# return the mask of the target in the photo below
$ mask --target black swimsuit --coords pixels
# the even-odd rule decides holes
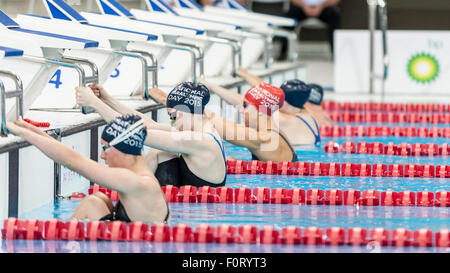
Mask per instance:
[[[101,218],[100,221],[119,221],[126,222],[128,223],[133,221],[128,217],[126,210],[120,201],[121,200],[119,200],[111,213]],[[167,210],[167,214],[164,220],[164,223],[167,223],[170,214],[169,212],[169,208],[166,200]],[[165,196],[163,194],[164,198],[165,200]]]
[[[279,132],[275,130],[271,129],[270,131],[272,131],[278,133],[280,136],[286,143],[289,147],[292,152],[292,162],[297,162],[298,160],[297,154],[293,148],[284,136]],[[252,160],[257,160],[259,161],[258,157],[252,153]]]
[[[195,175],[189,168],[184,159],[182,155],[178,157],[161,163],[160,163],[157,168],[155,175],[161,186],[172,185],[178,187],[185,185],[190,185],[198,187],[206,186],[215,187],[221,187],[225,185],[226,179],[226,174],[223,181],[218,184],[209,182]],[[220,143],[218,139],[212,134],[207,133],[212,136],[219,146],[222,152],[223,157],[226,170],[226,158],[224,148]]]

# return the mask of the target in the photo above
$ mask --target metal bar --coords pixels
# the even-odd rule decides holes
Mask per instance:
[[[18,217],[19,195],[19,149],[16,149],[9,152],[8,167],[8,174],[9,178],[8,189],[8,217]]]
[[[280,32],[280,33],[275,30],[270,34],[261,32],[257,30],[248,30],[247,32],[251,33],[252,34],[256,34],[262,37],[264,44],[264,51],[263,56],[264,60],[265,68],[269,68],[272,63],[273,63],[273,59],[274,59],[272,55],[273,51],[273,37],[283,37],[286,35],[285,32]]]
[[[98,127],[95,127],[90,130],[90,159],[96,162],[98,162],[98,146],[99,138],[98,131]],[[91,181],[91,186],[95,183]]]
[[[77,126],[71,127],[65,130],[61,130],[61,136],[64,137],[79,133],[87,130],[91,130],[93,128],[105,125],[107,123],[102,119],[100,118],[97,120]],[[0,147],[0,154],[14,150],[23,148],[31,146],[27,141],[22,140],[17,142],[7,144]],[[166,107],[161,104],[154,104],[156,105],[145,106],[147,107],[138,108],[137,110],[143,113],[146,113],[151,111],[161,109]],[[54,138],[56,135],[53,130],[49,130],[45,132]]]
[[[386,2],[383,0],[378,0],[379,12],[379,18],[380,28],[382,32],[382,37],[383,59],[383,65],[382,86],[382,99],[384,102],[385,90],[385,83],[388,75],[389,63],[389,58],[387,46],[387,11]]]
[[[89,66],[92,72],[92,76],[87,77],[85,74],[85,76],[84,85],[82,86],[86,85],[86,83],[98,83],[99,81],[99,72],[98,68],[96,64],[88,60],[83,58],[63,56],[62,61],[66,61],[70,63],[80,63],[85,64]]]
[[[127,50],[127,52],[138,53],[149,58],[152,62],[152,64],[151,66],[147,66],[147,71],[151,71],[152,73],[152,88],[154,88],[158,87],[158,62],[156,56],[153,54],[145,51],[133,50]],[[145,95],[148,96],[148,94]]]
[[[6,128],[6,109],[5,111],[6,103],[6,93],[4,85],[2,81],[0,79],[0,91],[1,115],[1,119],[0,136],[7,136],[8,134],[8,132]]]
[[[19,76],[12,72],[8,71],[4,71],[0,70],[0,75],[13,79],[17,90],[7,92],[2,82],[0,80],[0,93],[1,99],[0,97],[1,107],[1,127],[0,134],[6,136],[8,133],[6,127],[6,99],[12,98],[16,98],[16,119],[23,118],[23,85],[22,81]]]
[[[192,37],[192,38],[194,42],[197,41],[203,41],[220,44],[226,45],[230,47],[231,48],[233,57],[232,62],[232,70],[233,77],[236,77],[236,71],[238,67],[242,65],[242,53],[241,48],[240,41],[231,38],[221,37],[198,36],[200,37]],[[183,37],[184,40],[191,38],[191,37]],[[203,70],[199,73],[203,76]],[[236,57],[238,60],[238,62],[236,62]]]
[[[298,36],[296,32],[286,31],[279,29],[278,29],[274,31],[274,36],[286,38],[288,42],[288,52],[287,57],[289,62],[294,62],[298,59],[298,55],[297,42]]]
[[[197,51],[198,56],[196,57],[194,66],[196,67],[198,63],[199,67],[199,75],[200,77],[204,77],[204,53],[201,47],[199,46],[183,42],[177,42],[176,45],[185,46],[185,47],[189,47]],[[194,84],[196,84],[196,80],[195,78]]]
[[[141,55],[139,55],[143,53],[137,54],[131,53],[127,51],[125,52],[117,51],[113,51],[117,54],[122,55],[127,57],[136,58],[141,62],[141,70],[143,79],[142,80],[142,96],[145,100],[149,98],[148,93],[148,72],[147,74],[148,68],[148,64],[146,58]]]
[[[54,200],[57,201],[60,199],[61,199],[61,164],[54,162]],[[62,138],[60,129],[55,129],[54,132],[56,136],[56,140],[60,142]]]
[[[192,71],[191,71],[193,83],[196,84],[197,84],[197,68],[196,70],[197,64],[196,66],[197,61],[197,57],[194,50],[189,46],[185,46],[163,42],[154,42],[156,43],[152,43],[152,45],[176,50],[180,50],[189,52],[191,54],[193,63],[192,66]]]
[[[369,73],[369,92],[370,94],[374,94],[374,83],[375,79],[374,64],[374,36],[376,24],[376,14],[377,4],[376,0],[367,0],[368,8],[368,24],[370,33],[369,48],[369,64],[370,68]]]
[[[139,54],[134,53],[130,53],[133,51],[122,51],[106,49],[97,48],[96,50],[105,52],[112,53],[119,55],[137,59],[141,62],[142,66],[143,80],[142,89],[143,87],[142,96],[142,97],[146,99],[150,98],[148,95],[148,77],[147,73],[148,69],[148,65],[147,61],[142,55],[148,54],[149,57],[153,54],[147,52],[141,51],[135,51],[139,53]],[[156,62],[156,58],[155,60],[151,60]],[[157,76],[154,77],[157,78]]]

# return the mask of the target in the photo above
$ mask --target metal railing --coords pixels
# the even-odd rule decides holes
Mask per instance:
[[[242,66],[242,54],[240,41],[237,39],[222,37],[197,36],[199,37],[192,37],[193,42],[203,41],[213,43],[221,44],[226,45],[230,47],[232,51],[232,72],[234,77],[236,76],[236,72],[238,67]],[[191,37],[183,37],[183,40],[187,40],[191,38]],[[204,75],[204,71],[200,71],[200,75]],[[187,41],[183,42],[187,45]],[[189,45],[191,45],[190,42]],[[179,44],[181,43],[176,43]]]
[[[200,70],[203,70],[203,51],[199,50],[197,46],[187,45],[183,45],[174,43],[160,42],[152,42],[151,45],[163,48],[174,50],[187,51],[191,56],[192,60],[191,75],[193,83],[196,84],[197,82],[197,63],[200,68]]]
[[[1,114],[1,123],[0,134],[3,136],[7,136],[8,132],[6,128],[6,99],[16,98],[16,119],[23,118],[23,85],[22,81],[19,76],[12,72],[0,70],[0,75],[10,78],[14,81],[16,88],[15,90],[7,92],[5,87],[2,81],[0,81],[0,92]]]
[[[369,64],[370,68],[369,83],[369,93],[374,95],[374,90],[375,80],[380,79],[382,80],[382,96],[384,99],[385,89],[385,82],[387,78],[388,74],[389,62],[389,57],[387,47],[387,9],[385,0],[367,0],[368,8],[368,19],[370,35],[369,46]],[[377,11],[378,9],[379,22],[382,35],[383,65],[383,74],[380,76],[375,73],[375,62],[374,57],[375,45],[375,41],[376,17]]]

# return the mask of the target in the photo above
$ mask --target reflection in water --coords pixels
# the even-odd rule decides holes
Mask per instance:
[[[371,243],[367,246],[336,246],[290,245],[268,244],[216,244],[194,243],[167,243],[145,242],[113,242],[65,241],[47,241],[3,240],[1,243],[1,252],[10,253],[51,253],[55,252],[60,253],[114,253],[119,251],[122,253],[336,253],[340,252],[353,253],[401,253],[405,252],[416,253],[421,253],[425,252],[434,253],[448,253],[450,249],[446,248],[428,248],[406,247],[402,248],[396,247],[381,247]]]

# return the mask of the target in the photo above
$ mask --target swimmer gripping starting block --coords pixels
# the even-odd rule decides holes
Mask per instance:
[[[232,16],[229,14],[217,13],[218,8],[210,7],[216,11],[215,14],[200,6],[192,0],[175,0],[176,7],[174,8],[175,12],[181,16],[191,18],[199,18],[207,20],[213,20],[228,23],[232,22],[241,26],[243,30],[246,30],[258,34],[265,35],[270,42],[266,44],[266,51],[267,55],[271,50],[271,48],[267,48],[271,43],[273,37],[282,37],[288,39],[288,57],[290,61],[296,61],[298,56],[296,46],[297,37],[296,33],[275,28],[278,26],[295,26],[296,22],[294,19],[288,19],[287,23],[281,18],[277,17],[277,19],[267,15],[268,17],[248,11],[244,12],[249,16],[240,15],[243,11],[230,10],[236,15]],[[271,56],[268,56],[264,61],[267,68],[272,61]],[[254,19],[255,16],[260,19]],[[283,21],[284,22],[278,21],[278,19]],[[252,19],[248,20],[250,16]]]
[[[16,112],[16,119],[23,116],[23,87],[21,79],[13,72],[4,70],[0,70],[0,108],[1,112],[0,135],[5,137],[8,133],[6,129],[6,99],[15,98],[16,100],[16,105],[18,105]],[[23,50],[11,48],[0,46],[0,60],[4,58],[19,57],[23,56]],[[15,84],[16,88],[15,90],[6,90],[2,80],[5,77],[13,80]]]
[[[71,57],[65,61],[64,55],[71,50],[79,50],[93,48],[99,46],[97,41],[82,39],[81,38],[39,31],[23,28],[4,13],[0,11],[0,44],[5,47],[16,48],[24,52],[22,57],[3,58],[0,62],[0,70],[14,71],[23,83],[23,112],[26,112],[40,95],[59,67],[67,67],[77,72],[77,82],[63,87],[71,90],[72,97],[74,97],[74,87],[80,85],[95,81],[98,79],[93,68],[92,71],[93,76],[87,77],[84,69],[80,64],[90,66],[93,64],[87,60]],[[6,114],[5,119],[12,120],[17,111],[18,104],[7,101],[4,110]],[[72,104],[67,109],[79,111],[79,108]],[[7,90],[16,88],[16,86],[12,87],[6,81],[5,86]],[[55,97],[51,97],[50,100],[55,101]]]
[[[246,68],[250,66],[260,57],[264,50],[266,41],[265,36],[248,32],[242,30],[242,27],[233,23],[227,23],[210,20],[191,18],[180,16],[177,13],[161,0],[146,0],[147,10],[132,9],[130,12],[138,19],[154,21],[163,23],[169,21],[175,24],[182,25],[188,27],[198,27],[204,30],[206,36],[214,38],[213,40],[221,39],[224,44],[234,41],[240,44],[240,50],[236,52],[232,47],[234,58],[230,58],[228,52],[230,48],[225,48],[225,52],[223,46],[215,44],[205,50],[205,75],[208,77],[217,76],[221,74],[229,74],[230,69],[235,73],[235,66],[240,66]]]

